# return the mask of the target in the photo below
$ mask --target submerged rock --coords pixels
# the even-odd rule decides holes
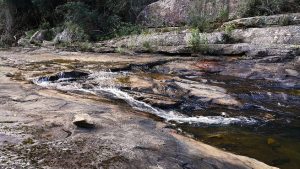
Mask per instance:
[[[78,114],[74,116],[73,124],[77,126],[77,127],[86,128],[93,128],[95,127],[95,123],[93,122],[91,117],[87,114]]]
[[[210,102],[214,104],[229,106],[235,106],[240,107],[241,105],[242,104],[233,97],[228,94],[227,94],[225,89],[220,87],[210,85],[198,83],[192,82],[194,81],[189,81],[185,80],[184,82],[174,82],[182,88],[187,90],[190,92],[189,95],[196,97],[202,102]]]

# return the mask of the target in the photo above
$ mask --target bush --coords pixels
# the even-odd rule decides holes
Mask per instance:
[[[118,37],[130,35],[137,34],[141,34],[142,32],[142,27],[138,25],[136,25],[129,23],[122,22],[119,26],[120,27],[117,27],[115,31],[115,35]]]
[[[193,52],[199,52],[206,53],[208,49],[208,41],[207,37],[203,34],[200,33],[198,29],[193,29],[191,34],[191,38],[189,39],[189,43],[188,41],[190,47],[192,48]]]
[[[89,35],[87,34],[86,33],[84,29],[78,25],[72,22],[66,22],[65,24],[65,28],[66,30],[70,35],[73,40],[73,41],[77,41],[82,42],[87,41],[89,39]]]
[[[142,44],[145,49],[149,52],[151,52],[149,53],[153,52],[153,50],[152,46],[150,42],[147,41]]]
[[[69,2],[56,8],[56,13],[59,15],[63,16],[64,20],[64,24],[70,31],[75,33],[79,33],[78,37],[83,37],[79,39],[84,39],[89,36],[93,36],[93,31],[97,26],[98,15],[96,11],[89,8],[90,7],[82,2]]]

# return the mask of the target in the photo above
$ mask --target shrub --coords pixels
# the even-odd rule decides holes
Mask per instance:
[[[231,35],[232,31],[236,29],[236,25],[234,24],[227,24],[224,29],[225,33],[229,35]]]
[[[285,16],[279,19],[279,25],[284,26],[290,25],[291,23],[291,18],[289,16]]]
[[[83,43],[78,43],[79,50],[85,52],[93,52],[93,45],[91,43],[85,42],[81,42]]]
[[[37,30],[35,29],[31,30],[30,30],[26,32],[25,33],[26,36],[25,37],[26,39],[30,39],[34,34]]]
[[[153,49],[151,43],[147,41],[146,40],[143,44],[143,47],[149,52],[153,52]]]
[[[56,13],[64,17],[64,25],[73,32],[79,33],[78,37],[83,37],[79,39],[84,39],[83,36],[88,35],[88,36],[92,36],[92,30],[97,27],[98,16],[96,11],[89,8],[90,7],[82,2],[69,2],[65,4],[57,7],[56,9]]]
[[[70,35],[73,41],[81,41],[79,42],[87,41],[89,39],[89,35],[87,34],[86,33],[84,29],[78,25],[72,22],[66,22],[65,24],[65,28]]]
[[[223,8],[219,13],[219,14],[217,18],[218,21],[221,22],[226,22],[228,20],[229,16],[229,12],[228,8]]]
[[[121,22],[121,24],[116,28],[115,32],[115,36],[118,37],[130,35],[137,34],[141,34],[142,32],[142,27],[138,25],[136,25],[129,23]]]
[[[197,52],[206,53],[208,49],[208,40],[205,34],[201,34],[198,29],[193,29],[191,35],[191,36],[188,42],[190,47],[192,48],[193,52]]]

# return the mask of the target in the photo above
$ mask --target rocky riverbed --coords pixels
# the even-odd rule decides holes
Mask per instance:
[[[237,57],[188,57],[153,55],[137,55],[133,56],[116,54],[96,54],[58,51],[44,48],[37,50],[15,49],[8,51],[1,51],[1,140],[1,167],[50,168],[168,168],[237,168],[271,168],[263,163],[247,157],[231,154],[199,142],[200,140],[225,150],[259,159],[270,165],[285,168],[296,168],[299,164],[299,73],[299,58],[286,59],[285,63],[260,59],[254,60],[247,60]],[[74,117],[83,114],[88,115],[93,124],[92,128],[80,128],[73,124]]]
[[[132,55],[78,53],[42,48],[37,50],[21,49],[12,49],[8,51],[1,51],[0,113],[1,119],[0,124],[1,168],[101,168],[252,168],[273,168],[268,165],[284,168],[294,168],[299,166],[299,72],[299,58],[289,59],[285,64],[274,62],[270,63],[261,59],[249,61],[236,57],[185,57],[154,55]],[[90,128],[80,128],[73,124],[74,117],[83,114],[94,125]],[[205,142],[225,150],[240,154],[235,155],[207,145],[199,141]],[[255,158],[269,164],[267,165],[251,158]],[[251,157],[239,156],[246,155]]]

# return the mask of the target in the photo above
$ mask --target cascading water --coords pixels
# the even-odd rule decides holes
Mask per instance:
[[[34,83],[40,86],[47,88],[51,88],[59,90],[68,91],[80,91],[91,94],[96,95],[108,95],[113,98],[120,99],[124,100],[131,106],[135,109],[153,114],[166,120],[167,121],[174,121],[178,123],[191,123],[214,124],[220,125],[237,124],[247,124],[249,125],[257,123],[256,119],[239,116],[237,117],[209,116],[200,116],[190,117],[175,111],[167,111],[156,108],[144,102],[135,99],[127,93],[123,91],[118,88],[119,86],[115,82],[116,77],[122,76],[129,73],[125,72],[114,73],[112,72],[96,72],[89,75],[85,73],[71,72],[66,73],[60,73],[54,76],[56,78],[46,77],[39,78],[33,80]],[[86,77],[84,80],[84,84],[92,84],[93,88],[84,88],[82,81],[75,81],[76,77],[71,77],[70,74],[79,75]]]

